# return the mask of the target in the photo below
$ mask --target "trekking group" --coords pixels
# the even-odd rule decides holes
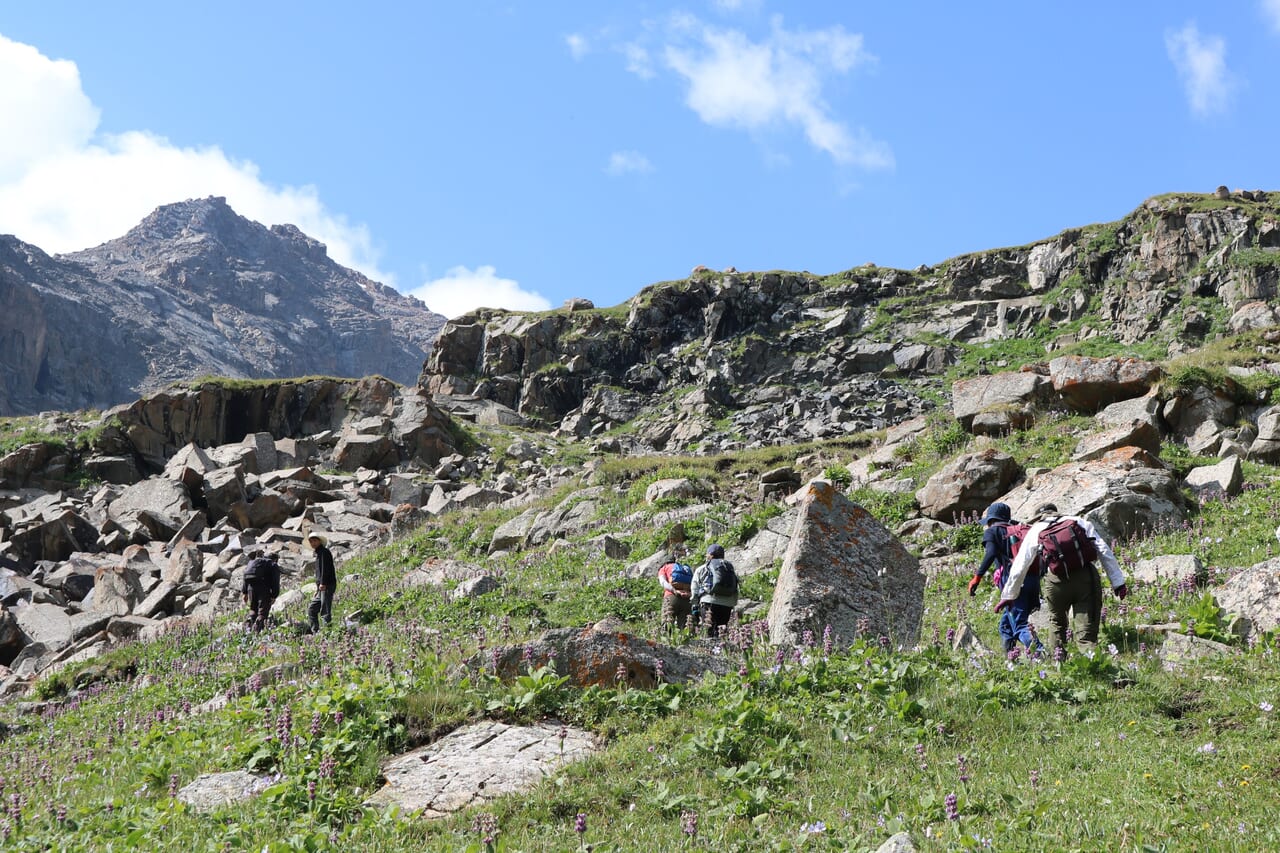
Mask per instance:
[[[1040,504],[1029,524],[1016,522],[1007,503],[991,503],[984,514],[984,558],[967,586],[970,597],[975,596],[985,574],[994,567],[992,579],[1001,592],[994,610],[1001,615],[999,630],[1005,652],[1011,652],[1021,642],[1031,654],[1046,650],[1030,624],[1030,615],[1040,608],[1042,595],[1047,608],[1054,655],[1065,654],[1071,620],[1074,616],[1073,640],[1087,650],[1097,644],[1101,622],[1103,591],[1097,567],[1099,562],[1117,599],[1124,599],[1128,592],[1125,577],[1111,548],[1088,519],[1060,513],[1055,503]]]
[[[270,612],[280,593],[280,572],[279,557],[275,552],[256,548],[246,553],[250,559],[244,571],[241,590],[243,601],[249,609],[246,626],[249,631],[260,632],[270,626]],[[314,579],[316,590],[308,608],[308,628],[311,633],[319,632],[321,619],[327,627],[332,621],[332,610],[337,581],[335,561],[324,536],[316,530],[308,534],[306,542],[314,554]]]
[[[685,562],[686,552],[681,546],[673,548],[668,560],[659,570],[658,579],[663,591],[662,622],[665,630],[689,628],[696,631],[705,621],[708,637],[716,637],[728,622],[738,601],[739,581],[734,565],[726,559],[724,548],[716,543],[707,548],[704,561],[695,569]]]

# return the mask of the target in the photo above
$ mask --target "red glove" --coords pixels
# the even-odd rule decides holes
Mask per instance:
[[[978,588],[981,582],[981,577],[975,574],[968,584],[968,592],[971,597],[975,596]]]
[[[1119,586],[1114,588],[1114,593],[1118,599],[1124,600],[1128,595],[1127,584],[1122,584]]]
[[[994,610],[995,613],[1001,613],[1001,611],[1011,605],[1013,602],[1012,600],[1008,600],[1002,599],[995,605]]]

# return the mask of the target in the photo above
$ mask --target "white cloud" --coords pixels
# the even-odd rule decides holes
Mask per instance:
[[[142,130],[116,134],[97,133],[99,112],[82,90],[76,64],[67,60],[52,61],[32,47],[0,37],[0,112],[9,128],[22,128],[22,133],[0,133],[0,233],[10,233],[51,253],[83,249],[122,235],[159,205],[210,195],[225,196],[237,213],[265,224],[291,223],[327,245],[330,256],[339,263],[360,270],[375,280],[394,285],[394,277],[378,268],[378,254],[367,228],[326,209],[315,187],[269,186],[252,162],[232,159],[217,147],[177,147],[163,137]]]
[[[761,0],[713,0],[712,5],[721,12],[730,13],[734,13],[758,10],[761,5]]]
[[[1280,34],[1280,0],[1263,0],[1260,4],[1262,14],[1269,23],[1273,30]]]
[[[548,300],[536,292],[523,290],[515,280],[498,277],[494,266],[482,265],[473,270],[460,265],[449,269],[443,277],[428,281],[409,294],[425,302],[430,309],[451,319],[458,317],[475,308],[486,307],[526,311],[542,311],[551,307]]]
[[[581,60],[589,51],[589,45],[587,39],[582,35],[575,32],[565,36],[565,42],[569,49],[570,53],[575,60]]]
[[[631,150],[613,152],[606,167],[606,172],[611,175],[622,175],[630,173],[645,173],[652,172],[654,168],[648,158],[639,152]]]
[[[626,59],[626,70],[644,79],[650,79],[656,76],[649,52],[643,45],[635,42],[629,42],[620,46],[619,50]]]
[[[839,25],[819,31],[786,31],[780,18],[774,17],[769,36],[755,42],[739,30],[714,28],[684,14],[671,22],[670,41],[663,50],[666,66],[688,81],[686,103],[704,122],[716,126],[756,131],[784,124],[801,128],[810,144],[831,156],[837,163],[869,169],[892,168],[894,158],[888,145],[861,129],[852,129],[834,116],[823,96],[823,86],[831,74],[844,74],[876,60],[864,50],[862,35],[847,32]]]
[[[1219,36],[1202,36],[1193,21],[1179,31],[1166,33],[1165,41],[1167,53],[1182,81],[1192,113],[1198,117],[1204,117],[1223,112],[1228,108],[1238,81],[1226,66],[1226,43]]]

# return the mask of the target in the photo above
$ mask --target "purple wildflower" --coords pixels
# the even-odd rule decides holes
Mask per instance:
[[[574,830],[579,836],[585,834],[587,830],[587,817],[585,813],[577,813],[575,817]]]
[[[691,838],[697,836],[698,826],[698,812],[686,810],[681,812],[681,828],[683,832]]]
[[[950,793],[945,797],[944,806],[947,820],[952,821],[959,821],[960,815],[958,808],[958,799],[955,793]]]

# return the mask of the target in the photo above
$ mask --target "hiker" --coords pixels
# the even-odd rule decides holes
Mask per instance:
[[[333,600],[337,582],[335,563],[332,553],[327,547],[326,539],[320,533],[313,531],[308,535],[307,543],[315,555],[315,574],[316,592],[308,608],[309,629],[313,634],[320,630],[319,620],[323,618],[326,626],[331,625]]]
[[[1032,524],[1012,564],[995,611],[1000,612],[1018,600],[1021,590],[1033,567],[1038,563],[1043,582],[1042,588],[1054,634],[1055,652],[1060,647],[1065,652],[1069,610],[1074,613],[1076,625],[1075,639],[1081,646],[1090,648],[1097,643],[1101,619],[1102,589],[1095,563],[1100,561],[1117,598],[1124,599],[1128,593],[1124,575],[1112,550],[1090,521],[1079,517],[1060,515],[1056,504],[1046,503],[1037,508]],[[1078,529],[1088,541],[1080,541],[1076,549],[1081,555],[1082,567],[1059,574],[1056,566],[1047,564],[1052,556],[1041,536],[1059,529],[1070,530],[1069,536],[1075,537]],[[1064,519],[1074,523],[1075,528],[1060,528],[1056,523]]]
[[[1010,507],[1004,502],[994,502],[987,509],[982,520],[985,527],[983,538],[984,554],[983,560],[967,586],[971,597],[975,596],[984,574],[994,565],[993,582],[998,589],[1008,576],[1012,560],[1012,531],[1016,529],[1025,539],[1026,527],[1013,521]],[[1000,614],[999,631],[1005,653],[1012,651],[1020,640],[1032,653],[1044,649],[1030,627],[1028,617],[1040,607],[1040,584],[1039,573],[1034,567],[1029,570],[1018,597]]]
[[[658,579],[663,591],[661,619],[664,630],[670,631],[673,626],[680,629],[686,628],[689,615],[691,614],[691,587],[693,576],[691,567],[679,561],[684,553],[681,547],[672,550],[670,558],[658,571]]]
[[[727,624],[738,601],[739,581],[733,565],[725,559],[725,552],[722,546],[713,543],[706,551],[707,560],[694,571],[692,583],[692,596],[695,603],[695,613],[699,618],[702,612],[709,612],[708,637],[717,637],[721,628]],[[695,617],[695,626],[699,620]]]
[[[256,550],[250,553],[251,558],[245,571],[242,589],[243,598],[249,609],[246,626],[250,631],[259,632],[267,627],[271,608],[280,591],[280,573],[277,558],[274,553],[265,553],[261,550]]]

